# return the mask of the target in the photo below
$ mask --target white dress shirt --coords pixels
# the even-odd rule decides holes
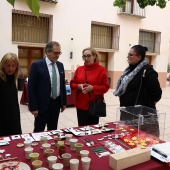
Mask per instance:
[[[60,94],[60,77],[58,69],[56,62],[55,65],[54,63],[57,77],[57,98]],[[45,58],[49,73],[50,77],[51,85],[51,90],[52,88],[52,63],[48,58],[47,56],[46,58]],[[51,98],[52,96],[52,90],[51,92]]]

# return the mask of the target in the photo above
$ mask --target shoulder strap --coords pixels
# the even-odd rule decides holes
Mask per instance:
[[[85,79],[85,83],[88,84],[87,75],[86,70],[84,70]],[[89,92],[88,94],[91,101],[91,96]]]
[[[85,78],[85,83],[88,84],[87,75],[86,70],[84,70]]]
[[[142,90],[143,78],[145,78],[146,75],[145,74],[146,70],[151,67],[149,66],[151,65],[146,65],[141,69],[143,69],[142,74],[139,76],[141,77],[140,80],[140,84],[139,88],[136,99],[135,104],[136,105],[137,104],[140,92]]]
[[[86,81],[84,82],[88,84],[87,75],[86,70],[84,70],[85,78]],[[91,101],[91,97],[90,92],[88,94]],[[99,95],[98,94],[97,99],[99,99]],[[103,99],[104,101],[104,98]]]

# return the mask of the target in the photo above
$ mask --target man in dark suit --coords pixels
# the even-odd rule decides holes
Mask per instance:
[[[65,80],[65,76],[64,67],[62,63],[58,61],[59,55],[61,55],[61,47],[59,43],[54,41],[52,41],[47,44],[45,48],[46,57],[44,59],[34,62],[31,67],[28,80],[28,93],[29,105],[29,109],[34,116],[35,117],[34,126],[34,132],[37,132],[44,131],[46,124],[47,126],[47,130],[52,130],[57,129],[59,115],[60,111],[62,112],[65,110],[66,106],[66,95]]]

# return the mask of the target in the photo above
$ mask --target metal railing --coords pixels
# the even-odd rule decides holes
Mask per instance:
[[[125,7],[121,8],[118,9],[118,15],[128,15],[133,17],[137,17],[141,19],[146,17],[146,14],[145,9],[140,8],[137,2],[136,1],[136,0],[132,1],[126,1],[126,3]]]
[[[42,1],[53,3],[55,4],[58,3],[58,0],[39,0]]]

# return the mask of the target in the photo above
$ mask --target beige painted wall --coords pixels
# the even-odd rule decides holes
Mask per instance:
[[[117,80],[120,76],[123,71],[127,66],[127,60],[126,56],[131,46],[138,44],[139,34],[140,29],[150,30],[154,31],[161,32],[161,39],[160,54],[153,57],[152,64],[155,70],[159,73],[159,77],[162,87],[165,86],[166,80],[166,74],[168,59],[170,52],[169,45],[170,47],[170,23],[168,19],[170,12],[170,3],[168,2],[166,8],[162,9],[156,7],[146,7],[146,18],[142,19],[134,17],[119,15],[117,15],[118,8],[113,6],[113,0],[107,0],[107,2],[103,0],[58,0],[58,3],[56,4],[40,1],[40,13],[53,15],[53,28],[52,39],[61,43],[62,49],[62,54],[59,59],[59,61],[63,62],[67,73],[71,69],[71,65],[75,65],[75,69],[77,64],[81,65],[83,64],[82,55],[81,53],[83,49],[90,46],[91,21],[95,21],[113,24],[120,25],[120,34],[119,49],[116,53],[110,52],[108,55],[108,73],[112,80],[111,85],[112,89],[116,87]],[[13,8],[6,0],[0,0],[0,10],[2,15],[0,15],[0,21],[1,25],[0,30],[1,35],[0,42],[1,47],[0,54],[0,60],[4,54],[10,51],[11,52],[18,53],[18,45],[45,47],[45,44],[19,43],[14,43],[11,41],[12,33],[12,17],[11,13]],[[23,1],[17,0],[15,4],[15,9],[19,10],[30,11]],[[70,54],[71,50],[73,53],[73,59],[70,59]]]

